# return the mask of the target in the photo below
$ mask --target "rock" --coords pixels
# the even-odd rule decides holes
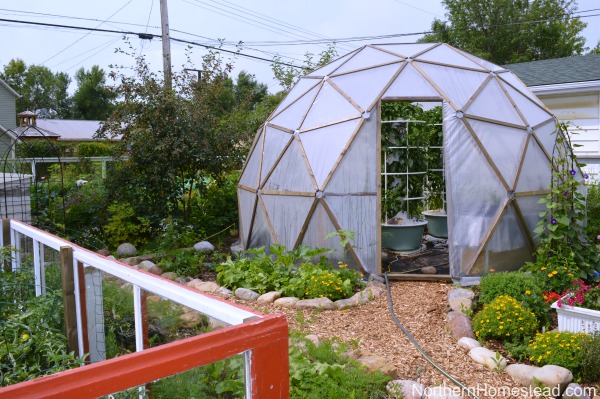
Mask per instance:
[[[512,379],[515,383],[525,387],[535,387],[537,386],[533,378],[533,374],[541,368],[539,367],[522,364],[511,364],[506,367],[505,371]]]
[[[457,289],[453,289],[448,292],[448,302],[453,311],[463,312],[463,310],[471,310],[473,303],[473,299],[475,295],[473,291],[466,289],[459,288]]]
[[[475,339],[475,336],[473,332],[471,321],[467,316],[460,312],[454,311],[448,312],[448,320],[447,324],[453,337],[457,340],[464,337]]]
[[[202,281],[198,279],[195,279],[186,284],[189,286],[199,291],[209,293],[213,293],[217,291],[220,287],[217,283],[213,282],[208,282]]]
[[[369,280],[367,283],[366,287],[368,288],[375,287],[383,289],[381,290],[386,290],[386,287],[385,280],[381,281],[383,279],[382,278],[376,275],[372,274],[369,276]]]
[[[162,277],[169,280],[173,281],[177,281],[176,280],[178,277],[177,273],[173,272],[166,272],[161,275],[161,277]]]
[[[101,249],[97,251],[97,253],[103,256],[110,256],[111,254],[111,252],[107,249]]]
[[[145,260],[141,262],[136,266],[140,269],[156,275],[161,275],[162,273],[162,269],[152,262],[148,260]]]
[[[116,260],[115,256],[111,255],[107,256],[107,257],[112,259],[115,260]]]
[[[467,337],[463,337],[458,340],[458,346],[467,349],[468,352],[469,351],[474,348],[479,347],[481,347],[481,345],[477,340]]]
[[[277,299],[281,298],[281,293],[276,291],[272,291],[264,294],[258,297],[257,302],[258,303],[262,303],[267,304],[272,303]]]
[[[203,241],[196,243],[193,248],[197,252],[203,253],[212,252],[216,249],[215,248],[212,244],[207,241]]]
[[[435,267],[431,266],[426,266],[420,269],[422,274],[437,274],[437,270]]]
[[[191,311],[181,314],[179,318],[181,322],[182,327],[187,328],[193,328],[198,326],[199,325],[204,323],[204,319],[202,315],[199,313],[195,311]]]
[[[301,300],[297,301],[295,305],[295,309],[313,309],[334,310],[338,308],[329,298],[325,297],[310,299]]]
[[[244,251],[244,249],[240,242],[238,240],[237,242],[230,246],[230,249],[231,253],[236,255]]]
[[[212,330],[216,330],[221,329],[227,327],[229,327],[229,324],[226,323],[211,317],[208,317],[208,325],[211,329]]]
[[[353,297],[351,298],[338,300],[334,302],[338,310],[343,310],[355,307],[359,305],[359,303],[357,299]]]
[[[319,346],[320,344],[320,338],[315,334],[310,334],[306,336],[305,335],[305,340],[306,339],[312,342],[315,346]]]
[[[427,395],[427,399],[461,399],[462,397],[457,393],[457,389],[453,387],[445,385],[430,387],[429,386],[426,390]]]
[[[469,350],[469,356],[476,362],[486,367],[491,370],[495,370],[500,371],[507,367],[507,362],[505,358],[497,354],[497,352],[492,351],[484,347],[477,347]]]
[[[193,280],[189,277],[183,276],[178,276],[175,281],[183,285],[188,285],[186,284]]]
[[[294,308],[296,304],[299,300],[299,298],[293,297],[284,297],[276,300],[274,302],[275,305],[287,308]]]
[[[135,256],[137,252],[136,247],[129,243],[124,243],[120,245],[119,245],[117,249],[117,257],[122,258],[130,257]]]
[[[162,300],[163,298],[157,295],[150,295],[146,297],[146,300],[149,302],[158,302]]]
[[[379,287],[375,285],[368,287],[363,290],[356,293],[350,299],[356,300],[359,304],[363,304],[368,302],[376,298],[384,292],[384,288]]]
[[[256,301],[259,297],[261,295],[249,289],[243,288],[237,288],[235,292],[235,296],[241,299],[249,301]]]
[[[398,371],[396,367],[391,364],[385,359],[375,354],[365,351],[361,352],[361,356],[356,359],[358,362],[364,366],[371,372],[378,370],[387,375],[395,379],[398,375]]]
[[[381,255],[381,259],[382,263],[384,263],[388,261],[389,257],[389,255],[385,252],[382,251]]]
[[[424,388],[421,384],[414,381],[408,380],[391,380],[386,386],[386,390],[391,399],[421,399],[423,396]]]
[[[559,366],[551,365],[545,365],[533,373],[534,381],[539,381],[544,386],[553,389],[551,396],[559,396],[573,380],[573,374],[567,369]],[[555,395],[554,389],[558,389],[558,395]]]
[[[138,265],[141,261],[142,260],[138,257],[134,256],[135,257],[123,258],[125,259],[120,259],[120,263],[121,262],[130,266],[134,266]]]
[[[589,393],[591,392],[589,389],[585,389],[580,385],[576,383],[570,383],[566,388],[562,396],[562,399],[591,399]]]
[[[214,292],[225,296],[233,296],[233,292],[230,290],[226,288],[221,286]]]

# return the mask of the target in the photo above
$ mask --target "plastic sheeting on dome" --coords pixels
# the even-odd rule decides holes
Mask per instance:
[[[413,44],[386,44],[365,46],[305,76],[296,84],[258,132],[238,185],[241,241],[246,248],[280,243],[291,249],[303,244],[334,249],[331,258],[339,260],[345,257],[356,267],[370,273],[381,273],[380,101],[443,101],[443,122],[450,264],[451,276],[456,280],[467,281],[469,276],[480,276],[493,268],[497,271],[516,269],[531,257],[534,245],[533,230],[542,206],[536,202],[546,191],[551,179],[551,156],[555,142],[555,118],[515,75],[503,68],[444,44],[417,43]],[[341,248],[338,239],[325,236],[339,229],[355,231],[353,247]]]

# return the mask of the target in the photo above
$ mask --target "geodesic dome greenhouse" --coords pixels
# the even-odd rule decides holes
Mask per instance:
[[[303,77],[293,88],[257,133],[238,185],[238,199],[240,215],[240,238],[245,248],[281,243],[291,250],[301,244],[332,248],[331,259],[345,261],[369,273],[381,273],[381,104],[386,101],[441,102],[443,111],[443,146],[448,226],[448,245],[451,277],[456,280],[467,280],[471,276],[480,276],[492,269],[499,271],[516,269],[530,259],[535,244],[533,234],[543,204],[537,204],[540,197],[547,192],[551,177],[551,162],[556,140],[556,122],[553,116],[535,95],[510,71],[445,44],[417,43],[369,45],[362,47]],[[327,235],[341,229],[355,232],[354,244],[342,248],[337,237]]]

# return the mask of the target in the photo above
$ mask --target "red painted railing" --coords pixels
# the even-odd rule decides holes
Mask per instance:
[[[0,398],[21,399],[40,399],[95,398],[141,385],[200,366],[208,364],[250,350],[250,387],[252,399],[267,398],[289,398],[288,326],[284,315],[267,315],[261,318],[241,324],[112,359],[17,384],[0,389]]]

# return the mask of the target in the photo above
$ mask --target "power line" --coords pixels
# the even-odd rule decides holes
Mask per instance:
[[[107,29],[82,27],[76,26],[29,21],[15,20],[0,18],[0,22],[8,22],[20,24],[28,24],[32,25],[80,30],[109,33],[115,33],[123,35],[134,35],[143,39],[146,38],[151,39],[155,37],[161,37],[158,35],[143,33],[138,33],[130,31],[123,31]],[[191,41],[171,37],[171,40],[174,41],[188,44],[233,54],[243,57],[265,61],[272,63],[274,61],[268,59],[235,51],[225,49]],[[295,68],[302,68],[299,66],[282,62],[277,62],[278,64]]]
[[[90,31],[84,35],[73,42],[69,45],[64,48],[57,53],[52,56],[41,63],[41,65],[42,65],[59,55],[86,37],[92,32]],[[115,12],[104,21],[99,24],[96,28],[100,27],[103,24],[110,18],[117,14],[118,13],[124,8],[131,3],[132,0],[130,0],[122,6]]]

